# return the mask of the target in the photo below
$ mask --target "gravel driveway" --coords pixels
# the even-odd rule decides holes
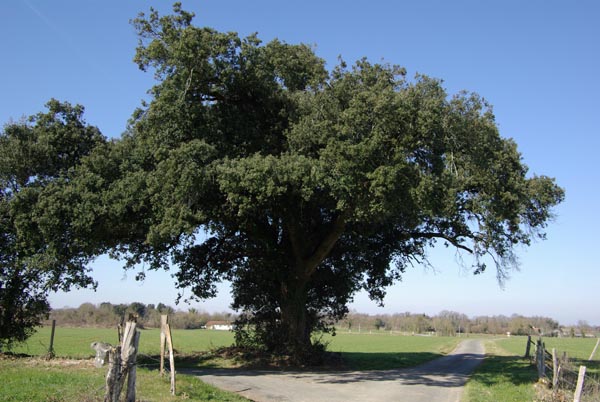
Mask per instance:
[[[469,375],[484,358],[484,348],[480,340],[465,340],[450,354],[416,367],[407,369],[372,371],[327,372],[289,372],[267,371],[213,370],[202,370],[186,371],[186,374],[196,375],[203,381],[222,389],[237,393],[253,401],[262,402],[287,401],[292,402],[316,401],[339,402],[395,401],[428,402],[440,401],[447,402],[458,402]]]

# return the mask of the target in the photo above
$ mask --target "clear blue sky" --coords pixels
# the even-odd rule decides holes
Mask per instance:
[[[446,308],[470,315],[518,314],[551,316],[566,325],[585,319],[591,324],[600,324],[599,298],[600,286],[600,264],[597,258],[600,198],[598,161],[600,101],[600,3],[596,1],[517,0],[488,2],[479,0],[349,1],[193,1],[183,1],[184,8],[196,13],[195,23],[247,35],[256,31],[265,42],[277,37],[289,43],[303,42],[316,46],[316,51],[332,68],[340,54],[348,63],[365,56],[372,61],[384,61],[406,67],[410,75],[418,72],[443,79],[449,94],[464,89],[479,93],[492,103],[502,135],[516,140],[531,173],[551,175],[566,189],[567,199],[556,211],[558,216],[548,229],[548,240],[519,251],[522,269],[514,274],[503,290],[497,285],[493,269],[478,277],[462,271],[453,252],[433,251],[430,257],[437,271],[415,266],[405,274],[403,282],[389,289],[385,308],[380,308],[360,294],[351,307],[361,312],[380,313],[409,312],[435,314]],[[152,74],[140,72],[132,61],[138,39],[128,21],[152,5],[164,13],[171,11],[169,1],[77,1],[7,0],[0,3],[0,50],[0,123],[39,112],[51,97],[86,106],[86,122],[98,126],[106,136],[119,137],[129,117],[153,83]],[[168,274],[152,272],[142,285],[133,281],[134,273],[123,274],[117,263],[101,257],[94,266],[94,273],[100,284],[98,292],[78,291],[50,296],[53,307],[76,306],[86,301],[173,303],[177,293]],[[193,306],[212,311],[227,310],[229,301],[227,286],[223,286],[220,298]]]

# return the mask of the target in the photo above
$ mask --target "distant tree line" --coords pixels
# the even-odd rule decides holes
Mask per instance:
[[[201,328],[210,320],[223,321],[232,321],[236,318],[229,312],[211,313],[193,308],[188,309],[187,311],[177,310],[172,307],[162,303],[154,304],[146,304],[139,302],[135,302],[128,304],[114,304],[106,302],[97,305],[90,303],[84,303],[76,308],[70,308],[52,309],[48,321],[56,320],[57,325],[62,326],[87,327],[112,327],[118,325],[123,318],[127,318],[130,314],[134,314],[137,318],[138,325],[147,328],[160,328],[160,316],[168,313],[170,326],[177,329],[196,329]]]
[[[542,334],[546,336],[588,336],[600,332],[600,327],[591,326],[585,321],[580,321],[574,326],[563,326],[557,321],[549,317],[535,316],[530,317],[514,314],[510,316],[499,315],[493,316],[481,316],[470,318],[464,314],[445,310],[434,316],[423,314],[403,313],[376,315],[371,315],[354,312],[349,313],[346,318],[338,322],[336,326],[339,331],[349,331],[353,332],[382,330],[419,334],[434,333],[438,335],[452,336],[460,334],[505,334],[509,332],[513,335],[537,335]]]
[[[407,312],[403,313],[370,315],[351,311],[345,319],[338,321],[335,326],[339,332],[395,331],[411,334],[433,334],[447,336],[453,336],[461,334],[482,334],[503,335],[509,332],[513,335],[578,336],[591,336],[600,332],[600,327],[591,325],[581,320],[574,326],[564,326],[552,318],[540,316],[504,315],[468,317],[466,314],[445,310],[435,315],[418,314]],[[58,326],[91,327],[113,327],[132,314],[136,316],[139,324],[146,328],[160,328],[160,315],[168,314],[172,329],[201,329],[208,321],[234,321],[237,317],[229,312],[211,313],[191,307],[186,311],[176,309],[163,303],[149,304],[138,302],[127,304],[114,304],[105,302],[98,305],[84,303],[76,308],[64,308],[52,310],[48,322],[55,319]]]

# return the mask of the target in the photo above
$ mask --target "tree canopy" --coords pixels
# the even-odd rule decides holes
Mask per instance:
[[[78,263],[104,252],[126,259],[129,267],[144,261],[150,269],[175,267],[174,275],[180,288],[190,288],[196,298],[214,297],[217,283],[226,279],[232,283],[233,307],[241,312],[238,342],[256,342],[272,352],[290,352],[299,356],[311,348],[311,332],[327,329],[330,322],[343,317],[354,294],[364,288],[376,302],[383,302],[385,291],[411,265],[423,262],[428,248],[439,241],[473,255],[473,271],[480,274],[491,260],[501,281],[516,262],[514,248],[543,235],[554,206],[563,200],[563,191],[550,177],[530,175],[513,140],[500,137],[490,105],[477,94],[463,92],[449,97],[440,81],[420,74],[410,80],[402,67],[360,60],[349,67],[342,61],[330,71],[309,45],[292,45],[276,40],[263,44],[256,35],[245,37],[191,25],[193,16],[175,5],[173,16],[142,15],[133,21],[140,38],[135,59],[141,69],[154,71],[157,83],[150,91],[152,99],[133,114],[128,131],[120,139],[100,144],[74,170],[68,180],[53,181],[43,189],[32,220],[40,234],[61,240],[60,255]]]
[[[47,291],[60,289],[67,290],[73,285],[82,286],[94,285],[85,268],[89,258],[71,252],[68,230],[53,233],[48,237],[38,231],[38,218],[35,214],[41,195],[50,183],[66,183],[81,159],[104,140],[97,128],[86,125],[82,118],[84,108],[53,100],[47,103],[48,112],[38,114],[20,122],[6,124],[0,135],[0,347],[25,340],[49,311]]]

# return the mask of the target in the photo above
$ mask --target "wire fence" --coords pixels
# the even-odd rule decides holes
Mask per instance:
[[[547,350],[541,337],[537,342],[532,341],[529,336],[528,341],[526,356],[530,358],[532,363],[536,365],[539,378],[550,386],[552,391],[549,398],[543,398],[544,402],[572,401],[577,402],[600,402],[600,380],[598,375],[588,373],[585,365],[578,365],[581,361],[570,359],[564,351],[561,355],[553,348],[551,352]],[[530,346],[535,346],[535,355],[529,355]]]

